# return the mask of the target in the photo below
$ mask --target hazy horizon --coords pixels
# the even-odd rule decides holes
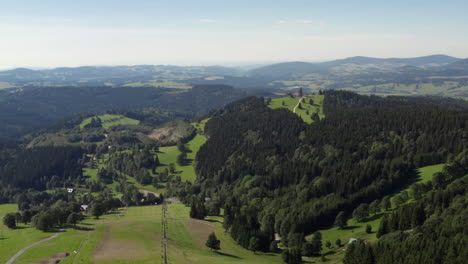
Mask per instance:
[[[353,57],[361,57],[361,55],[357,55],[355,56],[339,58],[335,58],[328,60],[313,61],[309,60],[300,60],[278,61],[267,61],[259,62],[255,61],[249,62],[227,62],[199,63],[201,64],[193,63],[180,63],[178,64],[169,62],[165,63],[147,64],[106,64],[86,65],[64,66],[59,65],[57,66],[44,67],[38,66],[23,66],[3,68],[0,67],[0,71],[6,71],[21,68],[29,69],[34,70],[48,70],[60,68],[66,68],[89,67],[113,67],[126,66],[130,67],[135,66],[149,65],[154,66],[178,66],[182,67],[199,66],[216,66],[236,68],[255,68],[279,63],[294,62],[298,62],[319,63],[350,58]],[[383,59],[398,58],[402,59],[411,58],[417,58],[415,57],[372,57],[374,58]],[[423,57],[435,55],[442,55],[451,56],[446,54],[431,54],[427,55],[417,56],[419,57]],[[465,58],[461,57],[450,56],[460,59],[467,59]]]
[[[0,13],[0,34],[2,38],[0,45],[0,69],[23,68],[54,68],[58,67],[136,65],[209,65],[240,66],[254,64],[265,64],[288,61],[301,61],[318,62],[357,56],[386,58],[391,57],[417,57],[435,54],[442,54],[462,58],[468,58],[468,19],[464,11],[468,9],[468,4],[464,1],[393,1],[389,4],[376,1],[364,1],[357,5],[350,1],[309,1],[303,0],[281,1],[237,1],[228,3],[217,1],[128,1],[105,0],[97,2],[88,0],[72,3],[54,0],[38,1],[3,1]]]

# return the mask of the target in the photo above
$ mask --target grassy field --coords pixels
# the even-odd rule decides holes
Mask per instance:
[[[35,242],[46,238],[52,236],[55,232],[44,232],[37,230],[29,225],[20,224],[16,229],[11,230],[2,225],[0,227],[0,263],[4,263],[22,248]],[[52,242],[59,241],[53,248],[43,248],[41,244],[26,251],[15,263],[33,263],[32,259],[42,259],[43,255],[42,252],[47,252],[50,250],[61,250],[65,244],[73,243],[77,236],[81,235],[78,230],[68,229]],[[0,218],[1,220],[6,213],[17,212],[17,204],[4,204],[0,206]],[[46,253],[45,257],[49,257]],[[62,238],[68,239],[66,241]]]
[[[401,84],[389,83],[376,85],[362,86],[356,85],[358,86],[343,88],[343,90],[347,90],[356,92],[364,94],[387,95],[400,95],[404,96],[413,95],[434,95],[457,96],[461,96],[466,95],[466,91],[467,87],[459,85],[459,82],[453,81],[445,81],[439,85],[435,85],[432,83],[410,84]]]
[[[106,129],[117,125],[137,125],[139,124],[139,120],[137,120],[125,117],[121,115],[106,114],[104,115],[96,116],[100,118],[102,123],[102,127]],[[91,121],[93,117],[88,118],[84,119],[80,125],[80,129],[83,129],[85,125],[89,124]]]
[[[313,121],[311,118],[312,114],[317,113],[322,120],[325,116],[323,112],[323,105],[324,95],[311,95],[302,100],[301,108],[297,107],[296,110],[296,114],[302,118],[304,122],[311,124]],[[299,98],[283,97],[281,98],[277,98],[273,99],[269,105],[269,107],[273,109],[284,108],[289,109],[287,110],[293,111],[295,107],[299,102]],[[313,100],[313,104],[309,104],[311,99]]]
[[[168,236],[169,238],[168,257],[170,264],[197,263],[204,264],[233,263],[256,263],[260,264],[277,263],[282,263],[280,256],[273,254],[254,253],[242,248],[235,243],[229,235],[224,232],[224,230],[201,223],[193,221],[183,221],[181,222],[169,222]],[[210,232],[215,232],[217,237],[221,242],[221,250],[215,252],[208,249],[205,245],[208,236]]]
[[[14,85],[7,82],[0,82],[0,89],[5,89],[15,87]]]
[[[431,180],[434,173],[442,171],[445,164],[437,164],[439,165],[435,165],[423,167],[419,169],[419,182],[424,183],[425,183]]]
[[[69,264],[78,263],[82,264],[139,263],[143,264],[156,263],[161,263],[161,235],[162,231],[161,214],[162,210],[161,206],[145,206],[141,207],[121,208],[118,213],[103,216],[100,220],[86,219],[81,226],[89,229],[88,231],[68,229],[53,240],[45,242],[26,251],[15,263],[36,263],[49,259],[59,253],[67,252],[71,254],[60,263]],[[168,204],[169,219],[168,224],[168,256],[170,264],[195,263],[282,263],[280,256],[276,254],[253,253],[238,246],[221,228],[214,226],[208,221],[195,221],[189,219],[189,208],[182,204]],[[221,249],[217,252],[211,251],[205,246],[205,242],[210,232],[215,232],[221,242]],[[0,251],[1,260],[7,259],[17,251],[12,251],[5,254],[6,250],[2,247]]]
[[[345,228],[341,230],[335,227],[329,229],[321,230],[324,245],[326,241],[332,242],[332,246],[329,250],[325,247],[321,254],[326,254],[329,261],[328,263],[340,263],[344,256],[344,247],[339,248],[335,244],[336,239],[341,239],[343,244],[347,244],[351,238],[363,239],[372,242],[377,240],[376,235],[376,231],[377,231],[384,213],[390,213],[396,208],[391,208],[389,211],[381,212],[371,215],[362,222],[357,222],[353,219],[348,220]],[[419,174],[417,181],[419,183],[424,183],[430,181],[433,174],[442,170],[445,164],[438,164],[435,165],[423,167],[418,170]],[[372,234],[366,234],[365,229],[367,224],[372,225]],[[394,194],[394,196],[404,191],[410,192],[409,185],[408,187]],[[319,258],[310,258],[310,260],[319,261]]]
[[[183,166],[177,165],[177,158],[180,153],[176,146],[160,147],[158,155],[159,160],[162,165],[157,168],[157,171],[160,172],[166,169],[171,163],[175,164],[176,175],[181,177],[182,181],[187,181],[194,182],[196,178],[196,175],[194,166],[194,162],[196,154],[200,148],[206,141],[206,137],[199,133],[197,133],[195,137],[186,144],[186,146],[189,151],[187,154],[187,164]],[[199,123],[193,123],[192,125],[202,132],[207,121],[208,120],[204,120]]]
[[[128,87],[156,87],[165,88],[184,89],[190,89],[193,87],[187,84],[169,81],[165,81],[163,82],[150,82],[144,83],[138,82],[128,83],[123,86]]]
[[[161,263],[161,226],[162,213],[161,206],[123,207],[116,212],[102,216],[99,220],[88,218],[79,226],[87,230],[67,229],[56,238],[31,248],[18,258],[16,263],[35,263],[50,259],[57,254],[67,252],[71,255],[61,262],[67,264],[80,263],[84,264],[131,263],[147,264],[152,263]],[[181,203],[168,204],[168,256],[170,263],[176,264],[189,263],[282,263],[281,258],[278,254],[253,253],[237,245],[227,233],[221,228],[222,220],[220,216],[208,217],[206,221],[194,221],[189,218],[189,208]],[[380,212],[369,217],[362,222],[357,222],[352,219],[348,220],[347,225],[344,229],[332,228],[322,231],[324,245],[327,240],[331,242],[333,246],[322,251],[328,259],[327,263],[341,263],[345,247],[337,247],[334,242],[339,238],[345,246],[351,238],[365,239],[371,242],[376,240],[375,232],[378,228],[382,215],[390,212]],[[4,227],[1,228],[4,239],[0,241],[0,262],[4,262],[23,247],[53,234],[38,231],[28,226],[23,226],[16,230],[8,230]],[[429,181],[433,173],[442,170],[443,164],[420,168],[419,182]],[[214,232],[221,241],[221,250],[215,252],[208,249],[204,244],[210,232]],[[16,205],[0,205],[0,217],[6,213],[16,211]],[[319,258],[304,258],[304,263],[319,263]],[[373,232],[369,235],[364,231],[367,224],[371,224]]]

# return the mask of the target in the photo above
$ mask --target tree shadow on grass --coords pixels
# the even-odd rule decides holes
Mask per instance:
[[[29,228],[31,227],[26,226],[16,226],[16,227],[12,229],[17,230]]]
[[[213,223],[223,223],[221,221],[213,219],[202,219],[205,221]]]
[[[361,226],[357,226],[353,225],[354,226],[345,226],[341,229],[344,230],[353,230],[358,228]]]
[[[79,226],[75,226],[74,228],[75,230],[86,231],[93,231],[94,229],[95,228],[87,227]]]
[[[374,214],[374,215],[363,220],[362,223],[364,223],[372,221],[377,219],[381,217],[384,213],[378,213]]]
[[[216,254],[229,257],[238,259],[242,259],[240,257],[230,254],[218,251],[214,251]]]

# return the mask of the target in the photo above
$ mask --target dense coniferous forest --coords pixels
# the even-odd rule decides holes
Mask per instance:
[[[331,227],[331,223],[344,222],[350,217],[358,219],[375,203],[411,184],[413,200],[403,199],[392,213],[385,215],[377,232],[378,242],[371,244],[360,240],[348,247],[345,263],[458,263],[466,242],[465,234],[466,206],[467,142],[468,108],[465,101],[442,98],[420,98],[363,96],[343,91],[324,91],[323,111],[326,117],[307,124],[297,115],[286,109],[270,109],[268,98],[250,97],[238,100],[198,119],[210,118],[202,132],[207,139],[197,152],[194,164],[197,175],[195,183],[184,182],[168,174],[171,169],[159,170],[159,149],[167,143],[149,137],[154,131],[172,129],[182,132],[170,144],[175,144],[179,153],[176,162],[180,166],[185,165],[189,151],[185,143],[202,130],[198,130],[187,120],[165,123],[171,120],[190,116],[157,108],[137,110],[115,110],[108,113],[135,119],[140,125],[117,125],[105,128],[100,117],[92,114],[79,114],[27,135],[18,142],[0,141],[0,203],[17,203],[19,207],[17,221],[30,222],[37,228],[43,230],[75,223],[80,219],[78,204],[89,204],[89,214],[97,217],[120,206],[146,205],[163,202],[163,197],[140,192],[135,183],[159,188],[163,182],[169,196],[175,195],[191,207],[190,216],[199,220],[211,215],[219,215],[222,207],[224,217],[223,226],[239,245],[255,251],[279,252],[277,237],[285,248],[282,258],[289,263],[299,263],[301,256],[319,256],[322,247],[321,234],[317,230]],[[431,182],[414,185],[419,167],[447,162],[443,173],[435,174]],[[63,187],[83,187],[98,195],[69,196]],[[66,135],[66,143],[40,145],[43,135],[58,137]],[[95,170],[96,180],[84,180],[83,169]],[[420,251],[407,262],[402,256],[408,255],[411,249]],[[117,200],[108,185],[121,194]],[[309,242],[303,238],[314,233]],[[218,87],[211,87],[216,97]],[[203,103],[203,98],[191,108]],[[83,125],[86,118],[90,121]]]
[[[345,92],[326,92],[324,105],[326,118],[307,126],[297,115],[283,109],[270,110],[261,98],[248,98],[231,104],[214,114],[206,126],[205,132],[209,139],[197,154],[198,182],[178,193],[187,201],[191,196],[206,197],[219,201],[225,209],[225,227],[239,244],[247,248],[252,237],[259,238],[261,250],[267,251],[275,233],[279,234],[283,242],[291,249],[300,248],[304,242],[295,238],[329,226],[341,210],[348,216],[360,203],[369,203],[391,193],[402,186],[410,184],[416,177],[416,169],[422,166],[443,163],[462,152],[467,142],[467,131],[468,114],[462,103],[446,100],[437,101],[435,105],[422,99],[365,97]],[[349,105],[342,111],[337,111],[338,105]]]
[[[467,198],[468,184],[468,151],[459,154],[451,163],[445,167],[443,172],[435,174],[431,182],[419,185],[415,201],[398,208],[393,214],[386,215],[380,225],[377,235],[381,239],[376,243],[371,245],[364,242],[352,244],[348,249],[344,260],[344,264],[405,263],[413,264],[420,263],[464,263],[467,257],[466,246],[468,242],[467,232],[468,212],[468,202]]]
[[[175,91],[171,89],[148,87],[119,87],[115,88],[111,87],[25,87],[18,90],[0,90],[0,137],[17,137],[26,133],[73,115],[83,113],[95,113],[121,109],[128,111],[149,108],[158,108],[187,115],[191,117],[208,112],[235,100],[251,95],[266,95],[270,93],[261,90],[243,90],[223,85],[198,85],[189,90]]]
[[[40,147],[42,148],[25,149],[21,150],[3,151],[4,156],[0,159],[2,166],[0,169],[0,186],[5,187],[10,186],[22,189],[32,188],[38,190],[52,189],[61,186],[68,180],[71,184],[73,180],[79,179],[82,176],[80,159],[82,158],[82,150],[78,147]]]

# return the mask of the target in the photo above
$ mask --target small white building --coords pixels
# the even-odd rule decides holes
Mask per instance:
[[[82,211],[87,211],[87,210],[89,206],[87,205],[81,205],[81,207],[80,207]]]
[[[74,189],[72,188],[67,188],[67,192],[70,193],[74,193]]]

